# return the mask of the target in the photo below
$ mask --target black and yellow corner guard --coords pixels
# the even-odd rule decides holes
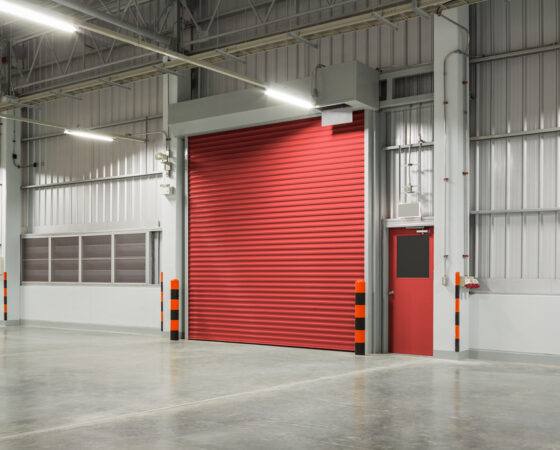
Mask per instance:
[[[365,355],[365,280],[357,280],[355,283],[355,307],[354,311],[355,323],[355,355]]]
[[[456,271],[455,276],[455,342],[454,340],[455,348],[455,352],[460,352],[460,297],[461,277],[460,273]]]
[[[179,340],[179,279],[172,279],[170,282],[170,340]]]

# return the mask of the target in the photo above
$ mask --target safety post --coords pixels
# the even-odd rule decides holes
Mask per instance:
[[[4,321],[8,321],[8,300],[7,279],[7,272],[3,272],[3,307]]]
[[[365,280],[357,280],[355,283],[355,323],[355,355],[365,355]]]
[[[164,327],[164,287],[163,272],[160,272],[160,324],[161,330],[163,333]]]
[[[179,279],[172,279],[170,283],[170,340],[179,340]]]
[[[461,276],[459,272],[456,272],[455,275],[455,352],[460,352],[460,294]]]

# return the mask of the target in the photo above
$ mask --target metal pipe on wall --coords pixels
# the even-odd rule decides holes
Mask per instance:
[[[419,204],[420,212],[420,216],[422,216],[422,141],[421,139],[418,146],[417,155],[418,160],[417,162],[418,180],[417,195],[417,199]]]
[[[499,53],[491,55],[479,56],[473,56],[470,60],[471,65],[477,64],[499,60],[504,59],[526,56],[535,54],[560,50],[560,44],[556,43],[554,44],[530,48],[521,50]]]
[[[448,232],[447,228],[448,204],[448,186],[449,182],[448,165],[447,126],[447,104],[448,104],[446,83],[447,77],[447,64],[450,57],[455,54],[464,56],[463,93],[463,160],[463,192],[465,215],[466,219],[464,224],[463,249],[464,271],[465,275],[470,274],[470,266],[468,258],[469,248],[469,233],[468,226],[469,220],[468,187],[467,183],[468,167],[468,153],[467,149],[469,144],[467,114],[469,94],[468,82],[470,33],[469,29],[439,12],[438,16],[456,26],[466,34],[466,50],[457,49],[450,52],[444,57],[443,72],[443,96],[444,105],[443,110],[444,132],[444,209],[443,251],[444,277],[441,284],[447,285],[448,280],[447,274],[448,252]]]
[[[402,185],[401,181],[402,163],[401,164],[402,148],[400,144],[398,147],[398,190],[399,188],[398,195],[398,202],[402,204]]]
[[[34,190],[50,188],[71,186],[76,185],[99,183],[115,181],[119,181],[137,179],[155,178],[162,177],[162,172],[146,172],[146,173],[122,175],[96,178],[75,180],[62,182],[39,184],[21,186],[21,190]]]
[[[448,258],[448,222],[447,218],[448,212],[448,186],[449,182],[448,163],[447,132],[447,106],[448,102],[447,95],[447,64],[450,57],[455,54],[460,54],[465,53],[461,50],[457,49],[448,53],[444,58],[443,71],[443,116],[444,138],[444,176],[443,180],[444,184],[443,226],[443,234],[442,238],[443,244],[443,252],[442,256],[443,262],[443,274],[442,284],[447,286],[448,282],[447,270]]]
[[[421,146],[426,147],[433,147],[435,143],[431,142],[427,142],[422,141],[409,144],[412,147],[417,147]],[[399,150],[400,145],[393,145],[391,146],[386,146],[382,149],[385,151],[394,151]]]

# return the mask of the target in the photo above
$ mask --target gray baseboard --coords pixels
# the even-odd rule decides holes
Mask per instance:
[[[19,326],[21,325],[21,321],[19,320],[10,320],[6,321],[0,321],[0,327],[10,327]]]
[[[469,357],[473,359],[504,362],[525,363],[535,364],[556,365],[560,365],[560,355],[546,354],[540,354],[516,352],[501,351],[477,349],[471,349],[469,352]]]
[[[165,334],[161,332],[159,328],[137,327],[117,326],[92,324],[61,322],[41,321],[35,320],[20,320],[21,326],[28,327],[68,330],[93,331],[98,332],[120,333],[127,334],[135,334],[164,336]]]
[[[434,351],[434,357],[439,359],[456,360],[456,361],[470,359],[505,362],[537,364],[554,365],[560,365],[560,355],[546,354],[540,354],[517,352],[500,351],[480,349],[472,349],[468,350],[465,350],[458,353],[451,351]]]
[[[468,359],[469,357],[469,351],[467,350],[459,352],[449,351],[439,351],[435,350],[433,355],[434,357],[439,359],[456,360],[456,361]]]

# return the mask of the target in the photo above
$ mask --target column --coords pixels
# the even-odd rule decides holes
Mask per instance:
[[[468,228],[469,213],[468,190],[468,153],[469,149],[468,124],[468,61],[464,53],[468,53],[468,42],[467,33],[459,25],[468,28],[469,22],[468,6],[443,11],[446,16],[457,23],[455,24],[441,17],[434,16],[434,356],[439,357],[458,359],[468,356],[469,342],[468,298],[463,294],[461,301],[460,326],[460,353],[455,353],[455,322],[454,273],[459,271],[463,276],[468,263]]]
[[[13,120],[1,119],[1,127],[0,155],[1,165],[1,197],[2,201],[1,216],[2,233],[1,234],[2,254],[4,266],[2,271],[6,271],[8,275],[8,324],[19,324],[21,317],[21,294],[20,287],[21,257],[20,242],[21,238],[22,220],[21,170],[14,163],[12,155],[17,154],[17,164],[21,164],[21,123]],[[19,117],[19,111],[12,110],[2,114],[7,116]]]

